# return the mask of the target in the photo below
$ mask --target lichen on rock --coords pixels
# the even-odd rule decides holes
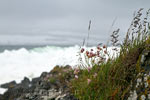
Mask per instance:
[[[139,73],[138,74],[135,80],[131,83],[130,88],[128,95],[128,100],[150,100],[150,50],[148,49],[144,49],[140,56],[138,62],[139,60],[138,65],[140,66],[141,72]]]

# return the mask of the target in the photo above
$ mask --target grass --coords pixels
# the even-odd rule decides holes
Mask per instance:
[[[74,70],[74,74],[75,78],[73,79],[72,79],[70,87],[72,91],[72,92],[75,96],[77,98],[80,100],[124,100],[126,97],[126,95],[129,91],[129,87],[131,83],[135,80],[137,75],[141,70],[139,61],[141,52],[148,46],[146,45],[150,45],[150,23],[148,19],[149,17],[149,9],[146,13],[146,16],[144,17],[143,18],[142,13],[143,9],[141,8],[135,15],[127,32],[126,37],[123,42],[120,46],[120,52],[118,56],[116,57],[112,57],[109,55],[109,51],[107,50],[107,46],[103,45],[104,46],[98,46],[96,50],[97,51],[89,50],[85,50],[85,48],[82,48],[80,53],[80,63],[78,67]],[[111,41],[113,46],[117,46],[119,45],[118,41],[118,37],[119,29],[118,29],[111,34],[112,39]],[[118,50],[116,49],[118,48],[113,48],[114,51]],[[109,56],[108,60],[105,59]],[[84,57],[82,56],[81,56],[83,53]]]

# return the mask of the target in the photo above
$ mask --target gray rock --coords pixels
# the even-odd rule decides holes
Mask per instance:
[[[31,81],[26,77],[20,82],[22,83],[16,84],[13,88],[9,88],[7,92],[2,95],[0,99],[3,98],[5,98],[1,100],[76,100],[73,95],[70,94],[72,93],[69,93],[67,85],[63,83],[61,79],[59,78],[59,74],[61,70],[62,72],[60,73],[64,73],[64,71],[68,70],[69,72],[70,68],[69,66],[65,67],[60,67],[60,71],[59,70],[59,67],[57,66],[58,71],[53,71],[49,73],[45,72],[42,73],[40,77],[35,78]],[[71,78],[69,74],[69,77],[66,78],[67,82]],[[56,80],[52,82],[49,81],[49,80],[51,78]],[[72,74],[71,72],[70,74]],[[14,83],[13,81],[12,83]],[[64,79],[65,81],[65,78]]]
[[[24,77],[24,80],[22,80],[20,85],[24,88],[29,88],[31,83],[29,79],[26,77]]]
[[[37,84],[37,83],[40,79],[40,77],[36,77],[38,78],[33,78],[31,82],[31,84]]]
[[[144,70],[149,71],[150,71],[150,51],[149,50],[145,50],[142,52],[141,61],[141,66]]]
[[[134,83],[133,81],[130,87],[130,92],[129,90],[128,99],[126,100],[150,100],[150,82],[149,84],[150,80],[150,51],[148,50],[144,50],[141,55],[140,63],[141,65],[141,69],[144,70],[137,75],[137,79],[135,79]]]
[[[14,87],[17,85],[16,82],[17,81],[11,81],[11,82],[3,84],[0,86],[2,88],[6,88],[6,89]]]

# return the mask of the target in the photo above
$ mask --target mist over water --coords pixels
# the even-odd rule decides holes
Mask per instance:
[[[20,45],[24,46],[22,45],[29,46],[39,46],[37,45],[41,46],[43,45],[60,46],[67,46],[82,45],[84,40],[85,40],[86,44],[88,42],[88,44],[92,46],[96,45],[103,42],[103,43],[107,43],[105,42],[108,41],[108,37],[111,37],[109,36],[106,38],[105,36],[98,34],[90,33],[90,36],[88,41],[87,40],[87,33],[66,33],[62,34],[57,33],[57,34],[41,35],[31,35],[33,34],[29,35],[0,35],[0,45],[6,46],[4,45],[13,46],[19,45],[22,46]]]

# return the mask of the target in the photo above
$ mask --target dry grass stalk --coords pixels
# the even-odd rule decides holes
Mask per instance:
[[[88,31],[87,44],[87,48],[89,44],[88,45],[89,39],[90,32],[91,26],[91,19],[89,22]]]

